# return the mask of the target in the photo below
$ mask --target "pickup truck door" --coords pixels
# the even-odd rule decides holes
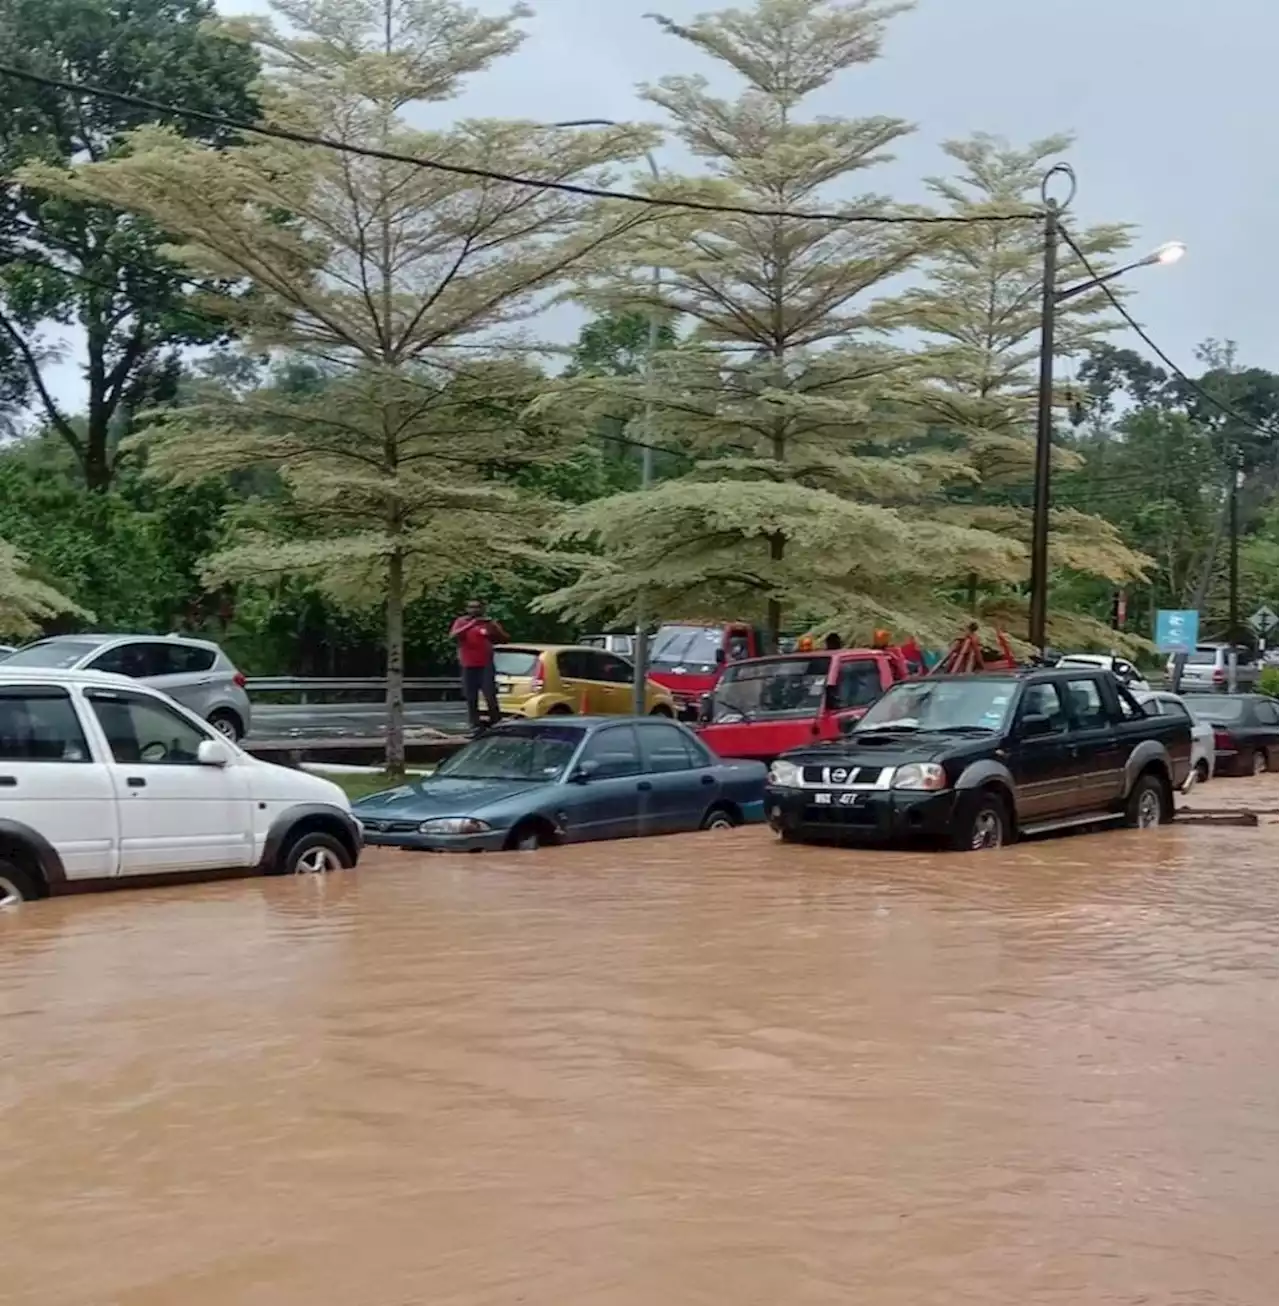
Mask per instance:
[[[1018,820],[1023,823],[1049,819],[1072,810],[1075,781],[1072,775],[1067,713],[1056,684],[1046,683],[1027,687],[1019,707],[1009,754],[1009,767],[1014,780]]]
[[[1069,720],[1069,769],[1074,781],[1071,811],[1087,812],[1106,808],[1122,797],[1124,788],[1124,761],[1128,751],[1117,730],[1115,720],[1118,711],[1111,707],[1109,689],[1102,684],[1099,676],[1086,673],[1063,682],[1061,686]]]

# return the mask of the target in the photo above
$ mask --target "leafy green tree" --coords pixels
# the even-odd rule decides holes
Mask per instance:
[[[241,538],[210,561],[211,575],[229,581],[300,572],[348,603],[384,606],[389,769],[403,769],[404,606],[414,594],[453,575],[505,565],[532,540],[539,519],[509,482],[514,466],[551,455],[557,441],[519,415],[538,378],[502,357],[501,335],[537,311],[577,261],[647,217],[632,206],[615,209],[573,193],[537,189],[407,161],[259,136],[221,152],[153,126],[128,137],[128,154],[73,169],[28,168],[25,181],[70,199],[116,205],[182,237],[181,261],[207,275],[247,279],[255,293],[219,305],[259,350],[283,351],[322,370],[325,384],[318,395],[219,388],[164,420],[149,450],[153,471],[178,483],[258,466],[276,468],[287,487],[286,510],[240,514]],[[636,157],[652,136],[647,131],[548,131],[530,123],[472,120],[440,133],[414,130],[403,117],[413,105],[452,98],[465,78],[518,47],[523,8],[488,17],[445,0],[281,0],[274,7],[290,26],[256,33],[271,75],[261,92],[267,120],[364,150],[574,183],[605,183],[611,161]],[[489,343],[493,357],[450,347]]]
[[[775,637],[784,616],[840,612],[875,625],[886,616],[914,624],[921,581],[965,566],[1012,580],[1022,571],[1022,547],[990,533],[903,514],[899,508],[930,495],[967,469],[961,460],[900,450],[899,441],[916,427],[904,410],[910,357],[878,338],[886,309],[872,298],[888,279],[912,266],[931,238],[916,227],[734,213],[672,212],[597,263],[587,298],[611,311],[656,312],[695,324],[691,337],[659,358],[656,385],[644,377],[571,378],[552,403],[560,420],[591,423],[603,412],[655,410],[652,418],[633,416],[627,431],[697,456],[695,469],[645,492],[619,495],[586,506],[563,521],[562,536],[600,550],[576,581],[547,597],[548,607],[580,619],[600,612],[631,620],[667,615],[763,615]],[[719,99],[701,76],[668,76],[642,93],[668,114],[678,135],[707,168],[700,178],[658,179],[657,192],[770,210],[899,213],[879,195],[844,196],[911,128],[899,118],[803,117],[808,99],[878,55],[887,19],[906,6],[802,0],[758,0],[751,8],[705,15],[684,26],[660,17],[661,26],[745,83],[735,100]]]
[[[956,486],[947,507],[923,506],[917,511],[960,525],[1010,536],[1030,548],[1030,489],[1034,475],[1034,432],[1037,397],[1043,243],[1040,223],[969,223],[951,227],[925,258],[926,282],[902,295],[893,307],[890,325],[918,332],[925,345],[915,356],[916,402],[922,410],[927,442],[963,454],[974,475],[971,483]],[[963,219],[1035,208],[1043,173],[1072,145],[1069,135],[1049,136],[1019,148],[998,137],[980,134],[943,144],[944,153],[957,165],[956,175],[930,177],[925,184],[947,213]],[[1106,581],[1105,589],[1142,577],[1145,560],[1105,517],[1064,506],[1051,511],[1049,563],[1059,580],[1075,574]],[[1055,343],[1059,359],[1081,355],[1118,325],[1100,291],[1066,299],[1057,308]],[[1018,631],[1025,627],[1025,598],[1000,574],[989,576],[973,568],[966,605],[975,614]],[[1100,267],[1129,244],[1129,229],[1113,223],[1072,233],[1091,265]],[[1071,643],[1107,637],[1105,627],[1090,631],[1083,615],[1050,607],[1050,638],[1064,643],[1064,620],[1071,621]],[[1091,275],[1067,247],[1057,270],[1060,290]],[[1080,466],[1080,457],[1063,447],[1054,449],[1055,476]],[[1069,396],[1060,391],[1054,401],[1062,406]]]
[[[35,399],[38,416],[73,452],[87,488],[102,490],[115,473],[118,441],[142,406],[172,397],[181,349],[214,341],[226,328],[197,298],[201,286],[182,281],[177,266],[160,252],[166,236],[150,219],[86,197],[58,196],[11,178],[22,165],[35,160],[55,165],[114,158],[124,149],[127,132],[155,119],[151,111],[0,77],[0,177],[10,178],[0,189],[0,389],[5,375],[22,382],[22,396]],[[242,120],[256,114],[252,88],[258,65],[251,47],[213,25],[213,0],[8,0],[0,10],[0,61],[46,77],[75,81]],[[43,330],[73,326],[83,330],[85,409],[78,418],[55,395],[47,372],[60,355]],[[220,129],[182,118],[170,129],[211,144],[225,141]]]

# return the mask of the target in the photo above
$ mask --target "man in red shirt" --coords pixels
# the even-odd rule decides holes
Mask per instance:
[[[481,728],[479,701],[482,693],[485,699],[489,725],[497,724],[500,716],[496,690],[493,645],[509,641],[508,634],[499,623],[486,617],[483,600],[473,598],[467,602],[465,612],[453,622],[450,633],[457,642],[463,689],[472,733],[477,733]]]

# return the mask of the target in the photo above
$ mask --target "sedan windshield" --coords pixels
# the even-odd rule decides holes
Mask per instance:
[[[100,642],[80,639],[56,639],[43,641],[21,648],[5,659],[6,666],[24,666],[54,669],[69,669],[100,646]]]
[[[583,729],[573,726],[530,726],[500,728],[468,744],[441,763],[433,774],[438,777],[539,782],[549,782],[558,778],[568,764],[582,739]]]
[[[711,718],[713,722],[722,723],[771,717],[816,715],[822,706],[830,662],[829,657],[817,656],[731,664],[725,671],[715,690]]]
[[[1017,685],[1015,681],[983,675],[967,679],[906,682],[893,686],[869,710],[856,727],[855,733],[890,728],[942,731],[974,729],[994,731],[1001,729],[1006,722]]]
[[[683,666],[692,671],[710,672],[715,669],[717,652],[722,648],[723,632],[719,627],[684,626],[671,625],[661,627],[655,635],[649,658],[651,665],[663,667]]]

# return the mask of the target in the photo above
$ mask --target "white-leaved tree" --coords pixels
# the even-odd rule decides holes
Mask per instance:
[[[906,6],[859,0],[759,0],[749,8],[706,15],[684,25],[659,17],[663,29],[712,59],[742,87],[734,99],[719,98],[701,76],[666,77],[642,93],[667,113],[676,134],[704,166],[698,177],[658,179],[656,192],[768,212],[669,212],[622,242],[595,266],[584,296],[602,307],[656,312],[694,327],[678,348],[661,353],[649,378],[574,378],[544,403],[563,421],[647,407],[631,432],[698,457],[693,473],[579,508],[561,523],[561,537],[599,552],[574,581],[545,599],[547,606],[571,615],[763,617],[775,637],[785,617],[802,623],[837,612],[858,623],[925,627],[929,584],[962,568],[1014,582],[1025,570],[1025,549],[1014,539],[910,508],[977,474],[966,453],[909,447],[920,426],[912,411],[912,355],[883,340],[888,282],[911,268],[947,228],[859,220],[867,214],[893,219],[911,214],[859,184],[912,127],[896,117],[817,117],[807,101],[879,54],[886,22]],[[662,269],[656,289],[648,267]]]
[[[253,466],[278,468],[287,496],[282,512],[263,515],[208,566],[220,579],[255,581],[280,570],[309,574],[350,601],[385,605],[389,770],[403,768],[403,614],[405,602],[427,582],[500,564],[537,534],[539,508],[521,502],[501,469],[550,453],[550,438],[521,417],[537,379],[504,359],[502,338],[538,311],[578,263],[648,216],[635,206],[602,204],[590,196],[498,180],[486,171],[568,184],[607,185],[610,164],[635,158],[653,139],[644,129],[551,131],[532,123],[473,119],[436,131],[411,126],[409,115],[456,94],[465,78],[518,48],[523,7],[486,15],[448,0],[274,0],[283,29],[262,25],[252,31],[267,70],[261,96],[265,124],[350,148],[246,134],[232,149],[212,150],[159,126],[131,134],[128,154],[71,169],[29,168],[26,183],[142,213],[183,240],[174,255],[196,271],[246,282],[252,293],[218,307],[242,327],[251,348],[312,361],[328,379],[320,395],[207,393],[185,410],[164,415],[150,438],[150,470],[176,482]]]

